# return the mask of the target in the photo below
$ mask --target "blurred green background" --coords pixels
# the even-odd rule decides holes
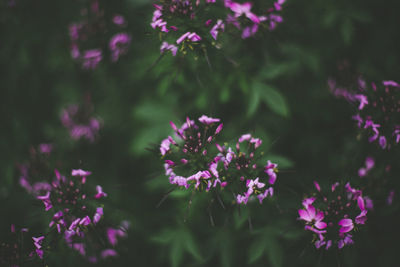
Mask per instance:
[[[345,0],[288,0],[282,13],[284,21],[275,32],[264,34],[252,39],[236,41],[224,47],[223,52],[210,52],[211,70],[203,58],[164,56],[158,64],[150,68],[159,56],[159,40],[149,25],[153,11],[152,2],[143,0],[108,1],[105,6],[106,14],[123,14],[129,24],[125,30],[133,36],[129,53],[115,64],[106,58],[95,71],[84,71],[70,58],[68,25],[77,19],[81,1],[16,0],[16,5],[10,8],[5,1],[1,4],[0,77],[0,232],[7,232],[11,223],[40,229],[42,206],[19,187],[16,163],[28,161],[30,147],[46,142],[56,143],[60,152],[58,159],[70,168],[80,168],[93,171],[92,180],[103,187],[109,196],[106,203],[117,224],[122,219],[131,220],[132,228],[123,244],[119,258],[110,259],[100,264],[106,266],[281,266],[399,266],[399,202],[370,214],[366,227],[355,236],[355,244],[338,253],[315,250],[311,243],[311,236],[296,219],[303,195],[312,190],[312,180],[319,180],[323,186],[335,181],[358,181],[357,171],[368,155],[376,156],[377,166],[390,162],[396,167],[398,155],[395,150],[384,153],[361,138],[351,117],[355,108],[344,101],[335,99],[327,89],[327,78],[336,73],[338,62],[348,61],[354,70],[370,80],[399,80],[400,63],[399,1]],[[163,173],[160,156],[147,150],[171,133],[168,121],[182,122],[186,116],[196,118],[203,114],[220,118],[224,123],[223,139],[230,140],[250,131],[264,140],[262,148],[270,158],[280,164],[276,197],[263,205],[253,204],[239,213],[223,211],[216,203],[211,210],[216,226],[211,225],[207,205],[207,195],[196,195],[189,210],[190,194],[180,191],[175,192],[157,209],[156,204],[171,187]],[[80,103],[87,92],[91,95],[96,114],[103,119],[104,125],[97,143],[73,142],[59,120],[61,109],[70,103]],[[90,265],[72,251],[64,250],[49,258],[49,266],[86,266]],[[390,187],[399,190],[398,171],[394,170],[388,178]]]

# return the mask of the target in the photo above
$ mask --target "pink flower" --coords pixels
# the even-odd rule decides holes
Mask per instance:
[[[314,181],[314,185],[318,192],[322,191],[321,190],[320,186],[318,182]]]
[[[269,177],[269,184],[273,185],[275,182],[277,178],[277,174],[276,173],[278,164],[272,163],[268,160],[267,165],[265,167],[264,171]]]
[[[119,33],[114,35],[111,39],[109,43],[109,48],[111,51],[111,59],[114,63],[118,60],[121,55],[123,55],[127,54],[131,40],[131,36],[126,33]]]
[[[99,199],[103,197],[107,197],[107,194],[106,193],[102,191],[102,187],[99,185],[97,185],[96,188],[97,193],[94,198],[97,199]]]
[[[365,224],[366,219],[367,221],[366,213],[367,215],[367,210],[363,209],[365,210],[362,210],[360,214],[357,217],[356,215],[355,222],[358,224]]]
[[[39,147],[39,151],[44,154],[50,154],[53,149],[53,145],[52,144],[48,144],[42,143],[44,144],[40,144]]]
[[[339,221],[338,225],[342,227],[340,228],[339,233],[346,233],[350,231],[354,228],[353,221],[350,219],[343,219]]]
[[[126,232],[120,229],[108,228],[107,231],[107,236],[109,241],[112,246],[115,246],[117,244],[118,240],[117,238],[120,237],[124,237],[128,234]]]
[[[160,49],[160,53],[162,54],[167,51],[171,51],[172,55],[175,56],[176,56],[178,49],[178,47],[173,44],[169,44],[169,43],[164,41],[161,46]]]
[[[244,15],[248,18],[253,22],[258,24],[259,22],[260,24],[260,19],[255,14],[250,11],[252,7],[252,3],[248,2],[246,2],[242,4],[234,2],[231,1],[231,0],[225,1],[225,6],[231,9],[235,14],[234,16],[237,18],[243,15]]]
[[[100,221],[101,217],[105,214],[103,213],[103,209],[102,207],[98,207],[96,210],[96,212],[93,218],[93,223],[96,224]]]
[[[240,142],[238,143],[242,143],[243,141],[247,141],[251,139],[252,135],[251,137],[251,134],[245,134],[241,136],[238,141]]]
[[[72,176],[77,176],[84,177],[88,176],[92,174],[90,171],[86,171],[81,169],[73,169],[71,173]]]
[[[50,191],[47,191],[46,195],[42,196],[38,196],[37,199],[42,200],[42,201],[45,206],[45,210],[47,211],[51,209],[53,207],[50,199]]]
[[[182,35],[182,36],[177,39],[176,43],[179,44],[183,42],[184,40],[188,40],[192,42],[197,42],[201,40],[202,39],[199,35],[194,32],[193,33],[189,32],[186,32],[186,33]]]
[[[205,115],[202,115],[198,120],[202,123],[208,125],[215,123],[220,121],[220,119],[216,118],[212,118]]]
[[[273,189],[274,188],[270,187],[268,189],[264,191],[265,192],[258,195],[257,196],[258,200],[259,199],[260,204],[262,204],[264,198],[265,199],[267,197],[269,196],[267,195],[273,196]]]
[[[324,218],[324,213],[320,211],[317,211],[312,205],[308,205],[305,209],[299,209],[298,211],[300,218],[301,219],[309,223],[313,224],[316,228],[321,229],[321,230],[326,228],[327,226],[327,224],[321,220],[325,219]]]
[[[380,136],[379,139],[379,144],[383,150],[384,149],[385,149],[387,145],[386,137],[384,136]]]
[[[82,58],[83,61],[82,66],[84,69],[95,69],[98,65],[102,59],[102,51],[99,49],[90,49],[92,50],[85,50]]]
[[[161,142],[160,149],[161,155],[164,156],[169,150],[170,152],[170,145],[173,144],[175,145],[177,143],[171,138],[173,137],[167,136],[169,137],[165,139]]]
[[[397,82],[390,80],[386,81],[383,81],[383,85],[385,86],[400,87],[400,86]]]
[[[355,99],[359,100],[360,102],[358,109],[361,110],[365,107],[364,106],[368,104],[368,101],[367,96],[359,94],[357,94],[356,96],[355,94]]]
[[[101,258],[105,259],[106,258],[110,257],[114,257],[118,256],[118,253],[113,249],[106,249],[102,251],[101,254]]]
[[[38,249],[40,249],[42,246],[41,245],[45,237],[43,236],[39,236],[41,237],[32,237],[32,238],[34,242],[35,247]]]
[[[302,203],[303,206],[307,209],[308,209],[308,205],[309,206],[317,199],[314,197],[310,197],[312,198],[305,198]]]
[[[200,184],[200,181],[204,179],[205,180],[211,178],[211,175],[209,171],[200,171],[193,175],[192,175],[185,180],[189,181],[193,181],[192,180],[196,181],[195,186],[195,188],[198,188]]]
[[[79,225],[83,225],[86,226],[90,224],[91,222],[91,218],[90,220],[89,216],[86,216],[79,221]]]
[[[114,24],[118,25],[120,26],[125,24],[125,18],[121,15],[115,15],[112,20]]]
[[[214,25],[210,31],[210,33],[214,40],[217,40],[218,35],[221,30],[223,32],[225,29],[225,25],[222,20],[219,19],[215,25]]]

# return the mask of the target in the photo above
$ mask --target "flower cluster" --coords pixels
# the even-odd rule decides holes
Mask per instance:
[[[193,50],[196,48],[204,49],[206,45],[210,44],[218,48],[222,45],[217,41],[222,33],[226,31],[240,32],[243,39],[254,36],[262,26],[270,30],[274,30],[278,24],[283,21],[282,17],[277,13],[282,9],[282,5],[286,0],[278,0],[269,7],[264,3],[257,3],[258,10],[261,10],[260,15],[256,15],[253,10],[253,2],[240,3],[229,0],[161,0],[154,4],[154,9],[152,20],[150,24],[153,29],[159,31],[162,44],[160,49],[162,53],[169,51],[175,56],[179,50],[186,54],[187,48]]]
[[[44,203],[45,211],[53,214],[50,223],[49,221],[50,232],[54,233],[63,238],[67,246],[78,252],[85,257],[91,262],[97,262],[99,258],[105,258],[118,255],[114,247],[117,243],[117,238],[124,237],[128,234],[126,232],[129,225],[125,221],[122,226],[116,229],[109,227],[105,227],[105,223],[102,222],[104,215],[103,205],[97,204],[96,203],[107,196],[100,185],[96,186],[96,190],[89,191],[86,186],[86,181],[91,172],[78,169],[71,172],[72,179],[69,179],[55,170],[55,178],[51,185],[51,189],[46,194],[36,197]],[[100,242],[99,237],[102,233],[108,240],[108,246],[104,247],[104,242]]]
[[[24,188],[28,193],[36,196],[44,192],[49,190],[51,186],[48,181],[52,175],[52,171],[49,165],[49,159],[50,155],[53,150],[53,145],[43,143],[36,148],[31,146],[30,153],[30,158],[28,163],[18,164],[18,169],[20,174],[19,181],[20,186]]]
[[[306,225],[304,229],[314,233],[313,244],[318,248],[325,247],[327,250],[335,244],[340,250],[346,245],[354,244],[353,237],[354,230],[360,225],[366,224],[367,214],[366,200],[362,195],[362,191],[351,187],[349,183],[344,185],[337,182],[333,184],[328,192],[322,192],[321,188],[317,182],[314,182],[317,192],[310,197],[304,198],[302,203],[303,208],[298,210],[299,215],[299,219],[304,221]]]
[[[104,16],[104,10],[101,9],[98,0],[93,0],[91,3],[90,8],[85,8],[81,10],[81,21],[72,23],[69,27],[70,43],[70,49],[72,58],[81,64],[83,69],[95,69],[102,60],[104,51],[105,33],[110,31],[109,27],[115,28],[111,30],[115,34],[109,39],[108,46],[111,55],[111,61],[116,62],[120,57],[128,52],[131,40],[131,36],[122,30],[126,25],[126,21],[124,17],[120,15],[114,15],[111,23],[106,23]]]
[[[0,241],[0,266],[10,266],[17,267],[27,262],[32,262],[39,259],[43,259],[44,252],[42,245],[45,236],[36,237],[28,236],[29,229],[22,227],[18,232],[14,224],[11,224],[11,231],[7,237],[2,237]]]
[[[363,177],[367,176],[369,172],[373,169],[375,165],[375,161],[373,157],[367,157],[365,161],[365,167],[361,167],[358,171],[358,173],[359,177]]]
[[[262,144],[262,140],[253,137],[249,134],[242,135],[239,139],[234,149],[226,145],[222,146],[215,142],[216,136],[221,132],[223,125],[218,118],[211,118],[204,115],[198,119],[199,124],[188,118],[184,124],[179,128],[172,122],[170,123],[175,133],[176,140],[170,136],[162,141],[160,147],[160,152],[164,160],[165,173],[169,178],[169,182],[187,189],[192,188],[203,191],[217,190],[221,191],[225,188],[229,187],[232,192],[236,191],[235,195],[237,204],[246,204],[252,198],[257,197],[261,204],[264,198],[273,195],[273,186],[277,177],[277,164],[271,163],[268,159],[267,164],[259,164],[259,156],[255,154],[257,149]]]
[[[84,138],[90,142],[94,142],[102,125],[100,118],[92,117],[93,107],[89,99],[86,99],[83,105],[79,105],[75,104],[70,105],[63,110],[61,116],[61,121],[63,126],[67,128],[72,139],[77,140]]]
[[[358,78],[357,86],[353,89],[349,89],[337,86],[336,81],[332,79],[329,80],[328,84],[331,91],[338,97],[342,97],[351,103],[355,104],[357,108],[356,114],[352,117],[357,123],[358,128],[368,132],[369,137],[368,138],[369,142],[377,142],[382,149],[390,149],[393,144],[398,144],[400,141],[400,84],[393,81],[383,81],[382,85],[372,82],[369,87],[367,82],[361,78]]]

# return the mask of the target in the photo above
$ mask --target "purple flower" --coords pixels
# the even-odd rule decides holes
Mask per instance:
[[[339,233],[346,233],[350,231],[354,228],[353,221],[350,219],[343,219],[339,221],[338,225],[342,227],[340,228]]]
[[[222,20],[219,19],[215,25],[214,25],[210,31],[210,33],[214,40],[217,40],[218,35],[221,30],[223,32],[225,29],[225,25]]]
[[[71,175],[74,176],[86,177],[91,175],[92,173],[90,171],[86,171],[81,169],[74,169],[71,171]]]
[[[385,149],[387,145],[386,137],[384,136],[380,136],[379,139],[379,144],[383,150],[384,149]]]
[[[395,191],[393,190],[389,192],[387,199],[387,205],[392,205],[395,194]]]
[[[197,42],[201,40],[202,39],[199,35],[194,32],[186,32],[186,33],[182,35],[182,36],[177,39],[176,43],[179,44],[183,42],[185,40],[187,40],[193,42]]]
[[[82,59],[82,68],[87,69],[95,69],[101,61],[102,59],[102,51],[99,49],[90,49],[92,50],[88,50],[84,51]]]
[[[37,249],[40,249],[42,247],[42,243],[45,237],[43,236],[39,236],[41,237],[32,237],[32,238],[34,242],[34,244]]]
[[[321,220],[325,219],[324,218],[324,213],[320,211],[317,211],[312,205],[308,205],[305,209],[299,209],[298,212],[301,220],[303,220],[315,226],[316,228],[321,230],[326,228],[327,226],[327,224]]]
[[[304,209],[299,210],[300,219],[306,222],[305,230],[310,230],[319,236],[318,240],[313,239],[313,242],[317,248],[327,245],[326,250],[331,247],[333,242],[337,243],[339,248],[353,243],[351,234],[354,228],[354,223],[361,225],[365,224],[367,217],[367,213],[365,201],[360,190],[352,188],[348,182],[345,186],[341,186],[344,190],[337,190],[335,189],[341,185],[336,182],[331,187],[331,191],[326,196],[324,191],[319,186],[317,189],[319,193],[312,197],[306,198],[302,202]],[[358,210],[360,214],[351,218],[350,218],[349,214],[354,214]],[[318,211],[314,206],[317,206],[321,209]],[[322,225],[318,225],[317,222],[322,222]],[[325,218],[324,222],[321,221]]]
[[[212,118],[205,115],[202,115],[198,120],[202,123],[208,125],[215,123],[220,121],[220,119],[216,118]]]
[[[98,207],[96,210],[96,212],[93,218],[93,223],[96,224],[100,221],[101,217],[105,214],[103,213],[103,209],[102,207]]]
[[[318,192],[322,191],[321,190],[320,186],[318,182],[314,181],[314,183],[313,181],[314,185]]]
[[[271,163],[268,159],[267,165],[265,167],[264,171],[269,177],[269,181],[268,179],[269,184],[273,185],[275,182],[277,178],[277,173],[276,175],[278,165],[274,163]]]
[[[367,157],[365,163],[366,165],[366,169],[369,170],[373,168],[375,164],[374,158],[370,157]]]
[[[123,55],[127,54],[131,40],[131,36],[126,33],[118,33],[112,37],[109,43],[109,47],[111,51],[111,59],[114,63],[118,60],[121,55]]]
[[[303,207],[304,206],[307,210],[309,205],[310,206],[316,199],[315,197],[311,197],[309,198],[305,198],[302,203]]]
[[[120,229],[108,228],[107,231],[107,235],[109,243],[113,246],[115,246],[117,244],[118,240],[119,237],[123,237],[127,236],[127,233],[124,231]]]
[[[53,207],[50,199],[50,191],[49,191],[45,194],[47,195],[42,196],[38,196],[37,199],[42,200],[42,201],[45,206],[45,210],[47,211],[51,209]]]
[[[90,220],[89,216],[86,216],[79,221],[79,225],[83,225],[86,226],[90,224],[91,222],[91,218]]]
[[[366,214],[367,214],[367,210],[362,210],[360,214],[357,217],[356,215],[355,222],[358,224],[365,224],[365,223],[367,219]]]
[[[48,144],[42,143],[44,144],[39,144],[39,151],[44,154],[49,154],[51,153],[53,149],[53,145],[52,144]]]
[[[176,143],[172,138],[171,136],[167,136],[169,137],[165,139],[161,142],[160,149],[160,151],[162,156],[166,155],[170,149],[170,145],[172,144],[176,145]]]
[[[383,85],[385,86],[400,87],[400,86],[397,82],[390,80],[388,81],[383,81]]]
[[[126,22],[125,23],[125,18],[121,15],[115,15],[112,20],[114,24],[121,26],[125,24]]]
[[[83,105],[71,105],[66,108],[62,111],[61,118],[62,125],[68,129],[71,139],[78,140],[82,138],[86,138],[89,142],[94,142],[95,138],[99,131],[101,124],[99,120],[93,117],[89,117],[92,110],[92,106],[90,102],[90,98],[88,97]]]
[[[102,191],[102,187],[99,185],[97,185],[96,188],[97,193],[94,198],[97,199],[99,199],[103,197],[107,197],[107,194],[106,193]]]
[[[361,110],[363,109],[365,105],[368,105],[368,101],[367,96],[359,94],[354,96],[356,97],[355,98],[360,101],[360,103],[358,109]]]
[[[178,47],[173,44],[169,44],[169,43],[164,41],[161,46],[160,49],[160,53],[162,54],[167,51],[171,51],[172,55],[175,56],[176,56],[178,49]]]
[[[269,196],[267,195],[273,196],[273,189],[274,188],[270,187],[268,189],[264,191],[265,192],[258,195],[257,196],[258,200],[259,199],[260,204],[262,204],[264,198],[265,199],[267,197]]]
[[[248,2],[242,4],[234,2],[230,0],[225,0],[225,6],[229,8],[236,14],[233,15],[237,18],[243,15],[250,19],[253,22],[258,24],[259,22],[260,24],[260,19],[255,14],[250,11],[252,7],[252,3]]]
[[[354,241],[352,239],[352,235],[348,234],[346,234],[343,239],[339,240],[338,243],[338,248],[341,249],[346,245],[349,245],[354,243]]]
[[[105,259],[106,258],[110,257],[114,257],[118,256],[118,253],[113,249],[106,249],[102,251],[101,254],[101,258]]]

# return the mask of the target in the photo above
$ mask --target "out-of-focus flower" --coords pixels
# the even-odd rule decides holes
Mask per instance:
[[[335,80],[331,79],[328,80],[328,85],[333,94],[337,97],[342,97],[352,104],[358,105],[356,113],[352,118],[357,122],[357,126],[362,130],[367,132],[369,136],[368,139],[369,142],[377,142],[381,149],[391,149],[392,146],[400,142],[400,128],[399,124],[400,114],[400,88],[397,82],[391,81],[383,81],[381,86],[372,82],[368,85],[366,81],[360,77],[357,78],[357,86],[353,86],[354,80],[343,87],[338,86]],[[366,169],[360,169],[359,176],[362,177],[368,174]]]
[[[74,104],[69,106],[62,111],[61,117],[61,121],[64,126],[69,130],[70,137],[75,140],[78,140],[84,138],[90,142],[94,142],[102,125],[101,120],[98,118],[90,116],[93,108],[89,100],[88,100],[82,105],[78,105]]]
[[[99,64],[103,59],[103,55],[105,51],[101,49],[103,41],[106,37],[106,33],[110,31],[107,27],[114,26],[110,28],[121,28],[127,25],[125,18],[121,15],[114,15],[110,22],[106,21],[104,17],[104,11],[97,2],[88,9],[85,8],[81,10],[81,20],[70,24],[69,28],[71,56],[76,61],[80,63],[83,69],[88,70],[93,70],[97,68]],[[109,42],[109,48],[111,52],[111,61],[116,62],[121,56],[126,54],[128,50],[131,41],[131,37],[125,33],[112,32]]]
[[[258,16],[252,10],[253,2],[240,3],[229,0],[224,0],[222,5],[213,0],[199,1],[175,0],[173,1],[160,1],[156,4],[153,4],[154,8],[153,14],[150,25],[153,29],[159,32],[159,36],[162,42],[161,54],[169,49],[175,57],[178,50],[184,54],[189,50],[194,50],[203,51],[208,45],[219,49],[222,47],[220,36],[230,24],[234,26],[233,31],[238,33],[245,39],[255,35],[258,31],[261,24],[270,30],[274,30],[279,23],[283,22],[282,16],[278,15],[285,1],[279,0],[270,7],[263,5],[260,11],[263,15]],[[177,48],[167,45],[169,43],[177,43]]]
[[[126,33],[118,33],[112,37],[109,43],[109,47],[111,51],[111,59],[114,63],[116,61],[121,57],[119,56],[123,55],[127,54],[131,40],[131,36]]]

